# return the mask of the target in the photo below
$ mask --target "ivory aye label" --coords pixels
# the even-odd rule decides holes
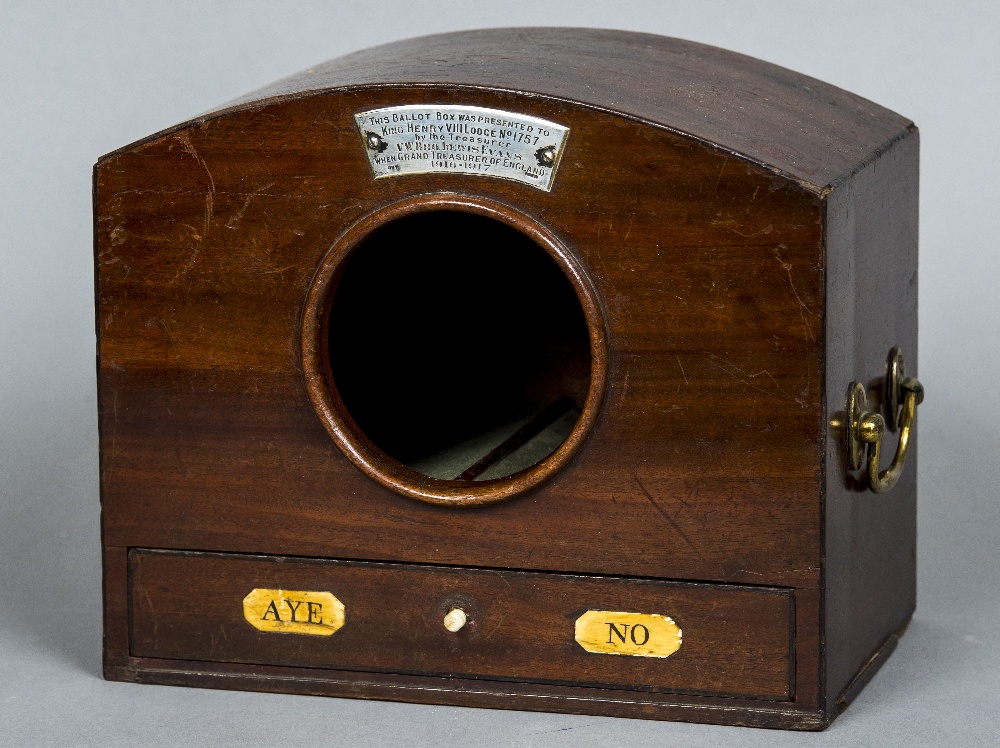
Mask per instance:
[[[243,600],[243,612],[245,620],[260,631],[272,633],[288,633],[323,636],[330,636],[345,624],[345,607],[332,593],[320,591],[300,591],[258,588],[250,592]]]

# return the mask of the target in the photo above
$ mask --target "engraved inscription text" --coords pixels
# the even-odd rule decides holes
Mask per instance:
[[[356,113],[355,120],[375,178],[407,174],[442,172],[471,174],[515,180],[545,191],[550,190],[569,132],[564,126],[528,115],[480,107],[455,105],[404,105]]]

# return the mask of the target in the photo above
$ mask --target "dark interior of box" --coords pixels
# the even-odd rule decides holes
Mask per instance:
[[[460,211],[435,211],[415,214],[386,223],[371,233],[352,251],[335,286],[330,310],[328,349],[333,382],[346,410],[365,437],[391,458],[424,475],[441,480],[492,480],[507,477],[541,462],[561,445],[578,421],[590,384],[590,345],[586,320],[573,286],[555,260],[528,236],[493,218]]]

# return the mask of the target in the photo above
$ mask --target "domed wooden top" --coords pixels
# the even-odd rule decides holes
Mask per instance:
[[[898,138],[915,129],[911,121],[862,97],[782,67],[716,47],[644,33],[578,28],[508,28],[457,32],[409,39],[359,51],[327,62],[250,93],[181,126],[280,99],[297,98],[333,90],[416,85],[516,91],[527,94],[572,101],[684,133],[790,177],[819,193]]]

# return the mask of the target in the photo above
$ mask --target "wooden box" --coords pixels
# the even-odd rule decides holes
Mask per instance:
[[[773,65],[699,44],[635,33],[568,29],[505,29],[448,34],[390,44],[329,62],[105,156],[95,168],[95,195],[106,678],[129,681],[806,729],[828,725],[889,655],[915,607],[916,472],[912,428],[918,386],[894,355],[903,349],[913,375],[917,350],[917,131],[911,122],[864,99]],[[878,476],[879,438],[885,463],[899,445],[893,469]]]

